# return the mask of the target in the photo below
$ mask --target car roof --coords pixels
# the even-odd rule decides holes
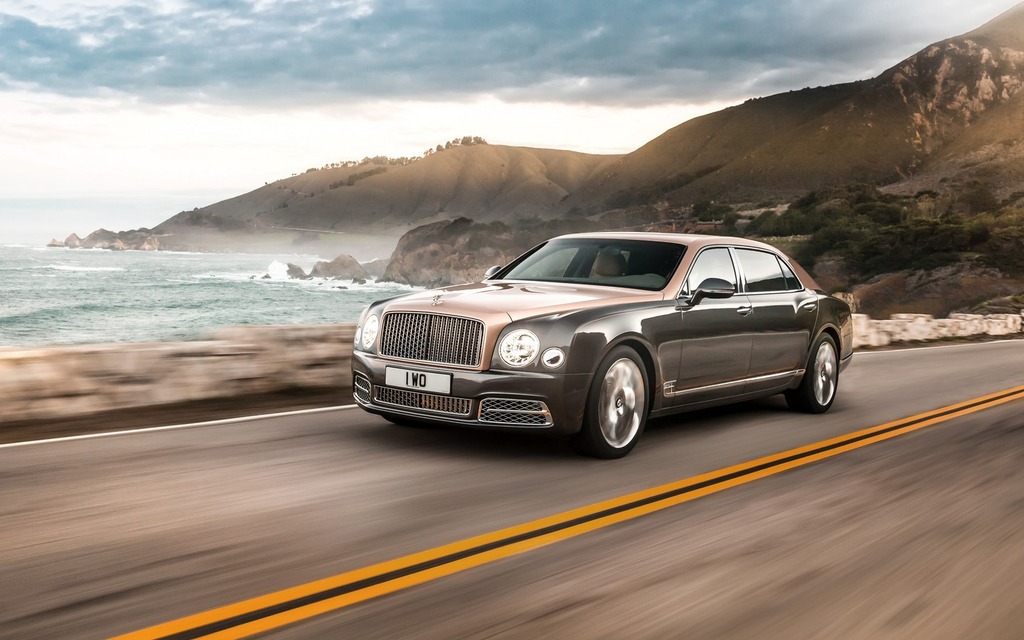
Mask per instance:
[[[690,234],[655,232],[605,232],[594,232],[570,234],[559,236],[554,239],[579,238],[619,240],[643,240],[673,243],[694,247],[716,244],[728,244],[736,246],[746,246],[772,250],[779,253],[777,248],[762,242],[741,237],[698,234]]]

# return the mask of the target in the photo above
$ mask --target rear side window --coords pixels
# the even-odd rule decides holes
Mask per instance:
[[[789,288],[778,258],[772,253],[746,249],[736,249],[737,255],[745,277],[748,293],[773,292],[785,291]]]
[[[792,291],[799,290],[803,288],[798,279],[788,265],[784,261],[780,259],[779,262],[782,268],[786,282],[786,286],[787,290]]]

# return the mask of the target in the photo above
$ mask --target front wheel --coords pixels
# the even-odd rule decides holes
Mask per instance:
[[[632,450],[643,432],[647,415],[647,374],[643,363],[635,351],[626,347],[617,347],[606,356],[597,370],[589,391],[582,429],[575,437],[573,443],[580,452],[595,457],[608,459],[621,458]]]
[[[790,408],[796,410],[814,414],[825,413],[831,406],[837,393],[839,371],[837,349],[834,340],[827,334],[822,334],[816,340],[810,352],[805,372],[800,384],[797,388],[786,392],[785,397]]]

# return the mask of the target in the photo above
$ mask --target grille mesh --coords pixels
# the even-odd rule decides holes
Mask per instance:
[[[375,399],[377,403],[461,417],[469,416],[471,412],[472,401],[469,399],[410,391],[381,386],[376,386],[375,391]]]
[[[370,391],[371,385],[368,379],[358,373],[354,378],[353,385],[353,394],[358,401],[368,404],[370,401]]]
[[[481,402],[479,416],[480,422],[515,425],[540,426],[552,425],[550,413],[545,403],[540,401],[503,398],[486,398]]]
[[[384,315],[380,341],[380,353],[385,356],[425,362],[463,366],[476,366],[480,365],[484,330],[484,324],[478,320],[434,314],[395,312]]]

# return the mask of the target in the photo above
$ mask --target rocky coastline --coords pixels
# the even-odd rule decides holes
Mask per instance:
[[[55,238],[48,243],[47,247],[57,247],[93,249],[103,249],[119,251],[128,250],[153,251],[174,248],[161,246],[161,234],[154,233],[148,229],[142,228],[135,230],[116,232],[101,228],[89,234],[84,238],[80,238],[76,233],[72,233],[62,242]]]

